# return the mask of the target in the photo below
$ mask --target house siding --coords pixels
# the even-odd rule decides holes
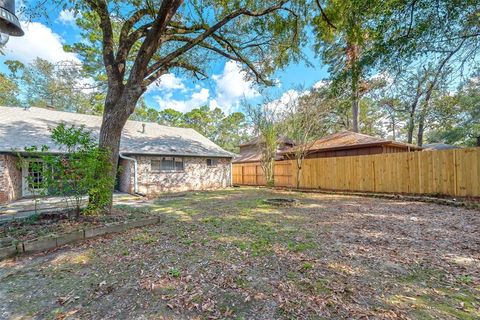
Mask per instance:
[[[151,160],[161,160],[163,157],[151,156],[131,156],[137,160],[138,166],[138,191],[140,194],[153,195],[165,192],[171,192],[193,190],[207,190],[224,188],[230,186],[231,182],[231,171],[230,158],[215,158],[216,165],[208,168],[206,158],[200,157],[183,157],[184,165],[184,170],[180,172],[151,172]],[[134,188],[134,168],[130,161],[121,159],[120,164],[122,168],[119,179],[120,191],[132,193]]]
[[[22,194],[22,176],[21,169],[17,167],[18,161],[18,157],[12,155],[4,154],[0,154],[0,203],[8,203],[17,199],[21,198]]]
[[[349,156],[353,156],[370,155],[388,153],[393,153],[408,152],[408,149],[394,146],[384,146],[386,147],[378,146],[373,146],[371,147],[355,148],[335,150],[325,151],[313,151],[305,157],[309,159],[316,158],[339,157]],[[285,155],[285,159],[294,158],[294,155]]]

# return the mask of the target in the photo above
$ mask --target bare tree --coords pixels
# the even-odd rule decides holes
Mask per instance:
[[[313,89],[311,92],[300,90],[301,94],[297,97],[292,97],[286,107],[286,113],[284,117],[283,126],[287,137],[291,139],[295,146],[292,149],[296,167],[296,188],[299,188],[301,183],[301,172],[304,160],[308,156],[315,141],[327,133],[330,127],[329,115],[332,111],[332,105],[328,100],[326,93],[321,89]]]
[[[261,153],[260,164],[265,176],[267,187],[273,187],[275,184],[274,170],[275,162],[278,146],[278,140],[279,136],[278,132],[279,126],[275,111],[270,108],[268,104],[264,104],[256,107],[250,105],[246,107],[248,116],[253,124],[255,132],[257,135],[257,145]]]

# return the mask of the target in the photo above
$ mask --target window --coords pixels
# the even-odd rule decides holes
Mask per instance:
[[[183,158],[165,157],[164,157],[160,160],[151,160],[151,171],[154,172],[177,171],[184,171],[184,165]]]
[[[216,165],[216,161],[213,159],[206,159],[206,163],[208,167],[211,167]]]

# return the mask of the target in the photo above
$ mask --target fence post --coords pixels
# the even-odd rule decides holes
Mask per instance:
[[[454,195],[457,196],[458,196],[458,192],[457,187],[458,186],[457,179],[457,152],[455,148],[453,151],[453,161],[454,173],[453,171],[454,177]]]
[[[241,168],[241,184],[244,185],[244,167],[242,163]]]

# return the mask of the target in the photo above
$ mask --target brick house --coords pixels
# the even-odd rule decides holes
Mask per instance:
[[[231,185],[231,162],[233,155],[192,129],[163,126],[155,123],[146,123],[128,120],[123,131],[121,140],[117,189],[124,192],[148,195],[171,191],[201,190],[223,188]],[[22,152],[25,147],[48,145],[50,153],[60,153],[58,146],[54,145],[50,137],[50,129],[61,123],[78,126],[83,125],[94,134],[99,133],[102,117],[96,116],[57,111],[49,109],[35,108],[0,107],[0,203],[7,203],[23,197],[32,196],[32,186],[28,186],[28,176],[41,180],[41,173],[34,171],[29,164],[39,159],[29,159],[23,166],[19,166],[18,152]]]

